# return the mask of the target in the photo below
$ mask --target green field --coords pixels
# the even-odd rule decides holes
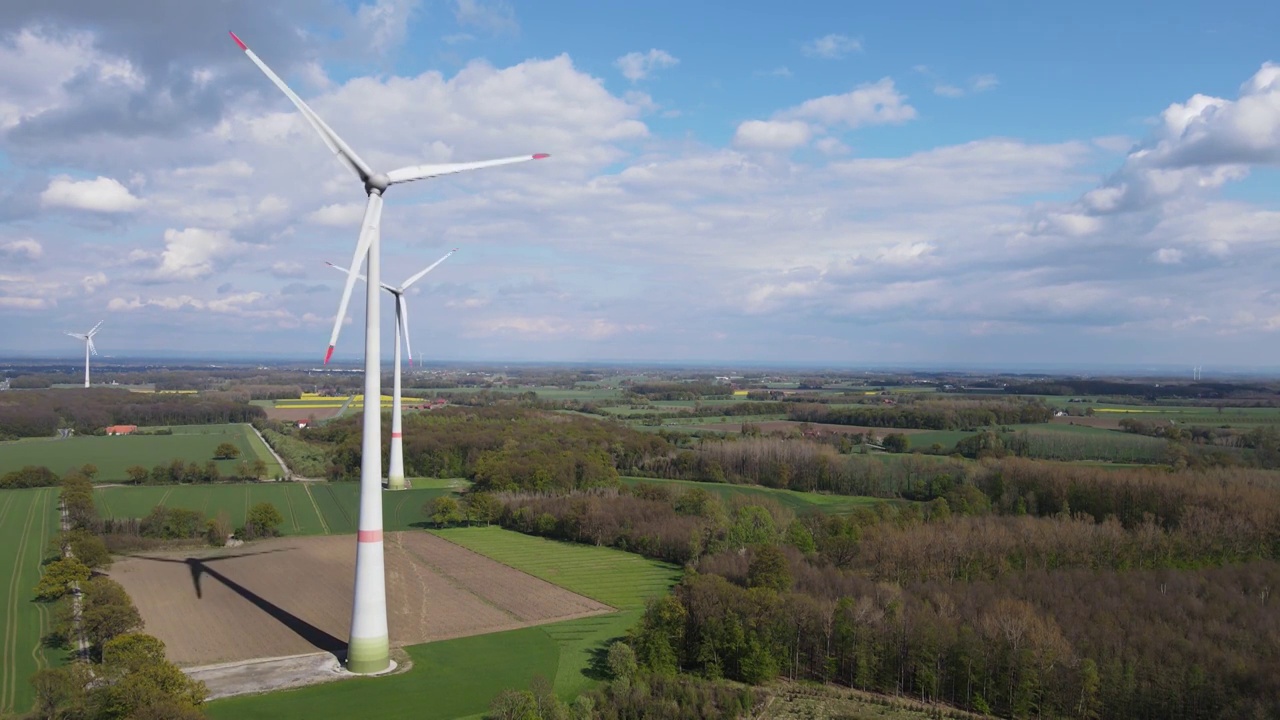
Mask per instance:
[[[156,505],[195,510],[207,517],[213,517],[220,511],[226,511],[235,527],[242,525],[249,507],[260,502],[271,502],[286,518],[280,532],[287,535],[342,534],[355,533],[359,501],[359,485],[355,483],[250,483],[199,485],[135,486],[99,487],[94,494],[101,516],[118,518],[143,517]],[[431,499],[454,492],[463,485],[457,480],[428,480],[421,482],[429,486],[382,494],[384,511],[384,528],[389,531],[421,527],[429,520],[421,508]]]
[[[44,488],[27,490],[11,490],[0,492],[0,580],[0,615],[3,619],[3,631],[0,635],[0,716],[31,710],[34,698],[28,679],[36,670],[62,662],[61,652],[44,650],[41,640],[50,628],[52,608],[33,601],[32,590],[40,578],[42,560],[50,539],[59,529],[57,489]]]
[[[207,706],[209,716],[216,719],[319,718],[355,717],[382,720],[406,719],[439,720],[481,716],[494,696],[506,688],[527,688],[536,674],[552,682],[558,695],[568,698],[590,687],[600,678],[592,669],[597,653],[638,619],[646,598],[663,594],[679,578],[678,568],[617,550],[552,541],[491,527],[438,531],[438,535],[519,569],[618,608],[620,612],[537,627],[407,647],[414,666],[409,672],[384,678],[357,679],[289,691],[216,701]]]
[[[0,443],[0,475],[27,465],[45,466],[60,475],[71,469],[91,463],[99,468],[96,482],[116,482],[127,480],[126,468],[139,465],[149,468],[177,459],[200,464],[212,459],[217,445],[229,441],[241,450],[240,459],[216,461],[220,472],[225,475],[233,474],[240,462],[261,459],[267,464],[267,477],[281,476],[282,471],[268,449],[246,423],[190,426],[172,426],[173,435],[77,436],[66,439],[36,438]]]
[[[681,490],[695,487],[704,489],[719,496],[724,502],[735,496],[749,500],[762,499],[773,500],[799,514],[814,509],[831,514],[847,514],[859,508],[885,501],[878,498],[862,496],[847,496],[768,488],[762,486],[666,479],[625,477],[621,481],[631,486],[640,482],[676,486]]]

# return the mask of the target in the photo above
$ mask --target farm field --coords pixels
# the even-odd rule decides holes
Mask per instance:
[[[734,496],[749,499],[767,499],[775,501],[797,513],[815,509],[831,514],[847,514],[859,508],[866,507],[885,501],[879,498],[860,496],[847,496],[805,492],[748,485],[668,479],[625,477],[621,481],[629,485],[644,483],[678,486],[681,490],[689,488],[701,488],[720,497],[723,502]]]
[[[592,670],[595,651],[625,632],[638,618],[646,598],[665,593],[681,574],[677,568],[617,550],[559,542],[523,535],[495,527],[441,530],[432,533],[513,567],[614,607],[618,612],[517,630],[405,647],[415,666],[409,672],[384,678],[358,679],[277,693],[220,700],[206,706],[211,718],[321,718],[352,714],[361,718],[445,720],[480,716],[500,690],[514,687],[527,688],[536,674],[549,679],[560,696],[571,697],[600,680]]]
[[[177,459],[200,464],[212,459],[217,445],[228,441],[241,449],[240,459],[216,461],[222,474],[232,474],[240,462],[261,459],[267,464],[267,477],[282,475],[279,465],[249,425],[243,423],[171,427],[172,435],[74,436],[66,439],[48,438],[32,438],[0,443],[0,475],[27,465],[43,465],[60,475],[71,469],[91,463],[99,468],[95,482],[119,482],[127,479],[126,468],[139,465],[149,468]]]
[[[349,627],[356,548],[348,537],[279,538],[231,550],[140,554],[116,561],[109,574],[124,586],[137,605],[148,630],[165,642],[167,657],[179,665],[188,666],[343,649]],[[388,620],[393,647],[493,632],[613,611],[610,607],[494,561],[426,532],[388,533],[386,545]]]
[[[737,433],[741,431],[741,425],[745,422],[756,425],[762,433],[799,431],[801,426],[805,424],[799,421],[783,420],[759,420],[749,416],[741,418],[735,418],[730,422],[720,422],[719,418],[708,418],[713,421],[697,425],[698,429],[715,430],[723,432]],[[911,429],[877,428],[826,423],[808,423],[809,427],[823,434],[859,434],[874,433],[878,438],[888,433],[898,433],[906,435],[917,435],[931,432],[925,430]]]
[[[3,620],[3,629],[0,633],[0,716],[30,711],[35,697],[28,679],[35,671],[61,662],[61,652],[45,650],[41,640],[50,628],[52,608],[33,601],[32,590],[40,578],[42,561],[50,539],[57,533],[59,524],[57,490],[52,488],[9,490],[0,492],[0,580],[0,616]]]
[[[98,488],[95,493],[95,500],[103,517],[144,517],[156,505],[197,510],[207,517],[213,517],[221,510],[227,512],[234,526],[243,524],[247,509],[258,502],[271,502],[281,513],[285,520],[280,532],[285,535],[318,535],[354,533],[359,503],[359,483],[320,483],[249,483],[198,485],[122,486]],[[427,523],[428,519],[421,507],[431,499],[454,492],[466,484],[457,480],[424,479],[419,481],[427,486],[383,494],[384,530],[404,530]]]

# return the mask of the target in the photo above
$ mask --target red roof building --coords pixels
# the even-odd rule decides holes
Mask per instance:
[[[108,427],[104,430],[107,435],[127,435],[132,433],[137,430],[137,425],[117,425]]]

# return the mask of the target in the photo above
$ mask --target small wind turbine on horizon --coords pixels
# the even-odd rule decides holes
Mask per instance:
[[[380,324],[378,295],[380,284],[380,220],[383,207],[383,193],[393,185],[477,169],[546,158],[544,153],[465,163],[411,165],[384,173],[375,171],[231,31],[231,37],[242,51],[290,100],[338,159],[357,175],[368,198],[349,274],[337,313],[325,360],[329,361],[334,350],[361,263],[367,261],[364,388],[364,398],[380,398]],[[363,414],[360,499],[353,611],[346,666],[353,673],[378,673],[391,667],[386,605],[382,510],[380,402],[365,402]]]
[[[426,268],[407,279],[398,288],[385,283],[380,283],[381,287],[395,297],[396,327],[394,346],[394,370],[391,443],[387,483],[388,490],[403,490],[405,486],[404,466],[403,459],[401,341],[402,335],[406,354],[411,367],[413,362],[409,334],[406,290],[456,252],[456,247]],[[350,276],[352,270],[326,262],[326,264]],[[359,279],[366,280],[365,275],[358,275]],[[367,396],[364,403],[369,404],[370,400]]]
[[[93,338],[97,333],[104,321],[99,321],[89,332],[84,334],[67,332],[66,335],[82,340],[85,344],[85,365],[84,388],[90,388],[90,355],[99,355],[93,342]]]

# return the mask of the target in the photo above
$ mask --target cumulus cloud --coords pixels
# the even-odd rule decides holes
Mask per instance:
[[[31,238],[22,238],[15,240],[0,242],[0,257],[11,263],[22,263],[35,261],[40,259],[44,253],[42,245],[37,241]]]
[[[100,176],[93,180],[77,181],[66,175],[61,175],[54,178],[40,196],[42,204],[46,207],[59,207],[105,213],[124,213],[133,211],[143,206],[143,201],[136,197],[116,179]]]
[[[1161,248],[1153,254],[1153,258],[1157,263],[1166,264],[1177,264],[1182,262],[1184,254],[1181,250],[1174,248]]]
[[[739,125],[733,138],[733,146],[751,149],[774,150],[788,150],[808,144],[813,132],[807,123],[800,121],[789,121],[785,120],[771,121],[749,120]]]
[[[635,82],[647,78],[654,70],[672,67],[678,64],[679,60],[664,50],[658,49],[650,49],[647,53],[631,52],[617,59],[614,64],[629,81]]]
[[[224,233],[196,228],[177,230],[170,228],[164,232],[165,249],[161,252],[159,266],[154,270],[153,278],[164,281],[179,281],[200,279],[213,273],[216,266],[227,258],[240,252],[244,247]]]
[[[863,47],[860,40],[850,38],[841,34],[829,34],[805,43],[802,48],[804,54],[812,57],[826,59],[840,59],[851,53],[862,51]]]
[[[1183,103],[1173,103],[1161,113],[1159,123],[1151,136],[1129,153],[1123,165],[1100,187],[1085,194],[1079,202],[1086,211],[1101,215],[1144,209],[1171,199],[1219,187],[1247,176],[1251,165],[1280,165],[1280,64],[1267,62],[1241,86],[1238,99],[1232,100],[1197,94]]]

